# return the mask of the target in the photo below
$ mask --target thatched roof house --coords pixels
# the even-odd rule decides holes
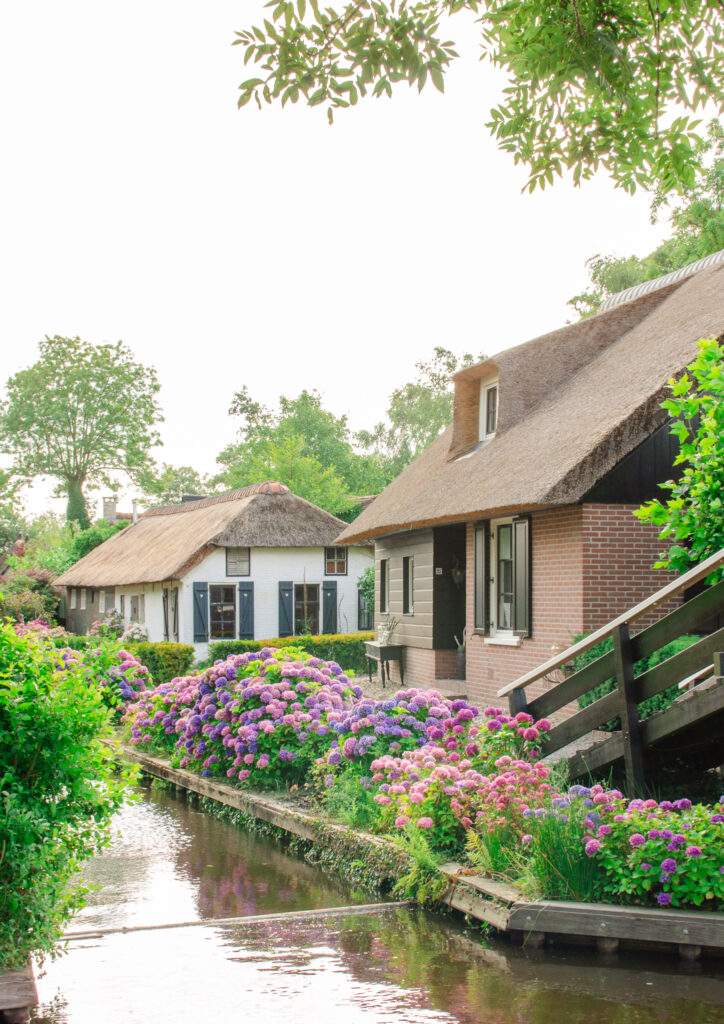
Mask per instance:
[[[394,641],[405,646],[405,680],[415,685],[455,675],[455,644],[466,634],[467,689],[475,699],[493,701],[499,687],[550,657],[551,646],[567,646],[574,634],[594,629],[661,587],[667,579],[652,568],[662,546],[656,529],[641,524],[631,515],[641,502],[657,495],[659,483],[673,476],[675,449],[660,403],[667,395],[667,382],[695,358],[699,338],[724,336],[724,251],[681,270],[611,298],[600,314],[503,351],[455,376],[453,423],[337,537],[339,545],[375,539],[378,615],[400,617]]]
[[[339,535],[338,543],[358,542],[398,530],[492,514],[563,505],[581,500],[620,460],[643,442],[666,418],[659,404],[665,396],[667,381],[694,358],[698,339],[720,335],[724,330],[724,252],[700,272],[655,288],[651,281],[643,295],[617,304],[607,311],[499,353],[455,376],[454,422]],[[498,380],[498,422],[493,440],[481,442],[478,435],[480,382]]]
[[[284,635],[295,631],[294,587],[303,586],[307,618],[310,605],[317,626],[321,629],[319,587],[324,583],[327,594],[327,624],[341,629],[336,612],[337,585],[341,580],[323,580],[330,576],[350,578],[353,593],[347,595],[349,629],[357,629],[356,580],[370,561],[370,549],[356,549],[354,555],[334,542],[345,522],[293,493],[283,483],[265,482],[217,496],[149,509],[131,525],[91,551],[54,582],[69,589],[69,625],[81,629],[101,613],[95,596],[106,609],[122,603],[125,618],[145,623],[152,633],[154,594],[164,603],[158,626],[164,637],[185,632],[183,624],[172,625],[180,592],[188,588],[187,640],[191,634],[191,593],[205,593],[206,609],[192,631],[198,643],[206,642],[200,637],[225,638]],[[285,582],[285,621],[280,625],[277,611],[279,583]],[[230,622],[214,621],[214,605],[225,604]],[[248,608],[250,591],[257,608],[255,629]],[[246,607],[246,621],[238,626],[237,605]],[[260,592],[261,583],[273,595],[267,599]],[[259,621],[262,604],[265,608],[264,621]]]

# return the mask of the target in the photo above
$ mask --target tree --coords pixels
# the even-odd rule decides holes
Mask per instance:
[[[669,219],[674,229],[673,236],[644,258],[634,256],[620,257],[595,255],[586,262],[593,287],[568,301],[582,318],[598,313],[604,299],[608,296],[673,271],[724,248],[724,130],[717,120],[709,125],[708,138],[699,148],[704,160],[704,166],[696,176],[693,186],[686,190],[681,202],[673,206]],[[659,189],[652,203],[652,223],[668,204],[667,196]]]
[[[331,124],[335,110],[356,104],[361,96],[391,96],[393,84],[405,81],[421,90],[429,81],[442,92],[445,73],[456,53],[452,42],[441,39],[441,18],[464,10],[480,15],[482,54],[508,72],[511,80],[502,103],[491,111],[489,127],[504,150],[529,169],[528,189],[543,186],[570,169],[576,184],[602,167],[627,191],[659,185],[665,192],[693,185],[697,161],[697,121],[688,116],[710,102],[722,110],[724,77],[722,8],[721,1],[643,0],[519,0],[350,0],[338,8],[320,8],[317,0],[278,0],[265,24],[236,33],[235,45],[244,46],[244,64],[256,64],[256,74],[241,83],[238,104],[305,101],[325,108]]]
[[[475,359],[468,352],[459,357],[449,350],[437,346],[430,361],[416,363],[417,378],[394,391],[390,397],[387,413],[389,424],[378,423],[371,432],[363,431],[357,434],[359,444],[382,459],[389,479],[393,479],[452,421],[453,377],[458,371],[484,358]]]
[[[191,466],[173,466],[162,462],[161,467],[154,467],[143,473],[139,481],[143,491],[143,503],[150,506],[179,503],[185,495],[207,495],[214,489],[207,476],[199,473]]]
[[[113,477],[123,472],[134,481],[149,465],[149,448],[161,442],[153,426],[162,419],[155,397],[160,388],[154,370],[135,362],[129,349],[120,342],[95,346],[80,339],[55,336],[40,343],[40,358],[33,366],[21,371],[7,381],[7,398],[0,406],[0,447],[15,458],[14,471],[26,480],[43,474],[59,478],[59,491],[68,495],[67,520],[89,526],[83,487],[101,484],[113,487]]]
[[[25,525],[17,501],[18,481],[13,479],[9,473],[0,469],[0,530],[0,552],[11,546],[16,539],[19,532],[23,532]]]
[[[321,397],[316,391],[302,391],[296,399],[280,397],[279,410],[274,412],[254,401],[245,386],[234,396],[229,413],[242,419],[238,440],[220,453],[216,461],[225,468],[215,480],[230,488],[242,487],[268,479],[279,480],[297,494],[340,517],[350,517],[355,507],[353,495],[375,493],[389,481],[375,455],[361,455],[353,449],[346,417],[337,417],[323,408]]]
[[[699,354],[679,379],[668,381],[672,397],[661,404],[673,418],[671,429],[680,441],[680,451],[674,463],[685,467],[678,482],[669,481],[662,486],[671,493],[666,503],[657,499],[646,503],[635,513],[640,521],[661,527],[660,538],[671,544],[655,567],[683,572],[724,547],[724,347],[713,338],[699,341]],[[724,573],[719,569],[709,580],[721,578]]]

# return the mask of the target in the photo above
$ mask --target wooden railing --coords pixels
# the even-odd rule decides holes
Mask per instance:
[[[724,564],[724,548],[633,608],[499,691],[499,696],[507,696],[513,713],[525,710],[537,719],[548,716],[584,695],[606,680],[615,679],[615,688],[553,728],[546,738],[545,753],[551,753],[586,735],[612,718],[621,718],[621,732],[613,735],[608,754],[608,763],[622,756],[625,762],[628,789],[633,792],[643,790],[643,750],[646,744],[646,723],[640,722],[638,704],[685,679],[696,675],[715,661],[715,653],[724,651],[724,629],[719,629],[675,655],[635,677],[634,664],[724,612],[724,580],[704,591],[655,623],[632,636],[630,625],[664,602],[680,594]],[[558,684],[552,689],[528,702],[524,689],[608,638],[612,638],[614,648]],[[669,724],[670,732],[678,727],[673,717]]]

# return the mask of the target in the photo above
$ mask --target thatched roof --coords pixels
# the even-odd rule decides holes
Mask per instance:
[[[292,493],[284,484],[263,483],[202,500],[153,508],[141,515],[137,523],[124,529],[96,548],[55,580],[56,586],[108,587],[179,579],[215,547],[320,547],[332,545],[345,522]]]
[[[659,405],[666,393],[666,382],[694,359],[699,338],[724,335],[724,261],[710,261],[714,264],[675,281],[664,279],[644,293],[605,312],[500,353],[455,375],[454,422],[338,537],[338,543],[357,542],[400,530],[577,502],[624,457],[647,438],[666,418]],[[492,440],[478,443],[478,399],[481,381],[498,379],[498,428]]]

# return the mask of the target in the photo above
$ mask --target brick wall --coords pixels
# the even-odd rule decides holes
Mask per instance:
[[[653,569],[663,546],[658,537],[659,529],[639,522],[632,513],[638,505],[586,504],[582,506],[583,568],[584,597],[583,612],[583,630],[588,632],[601,626],[661,588],[674,579],[676,574]],[[681,598],[674,598],[636,622],[637,630],[649,625],[678,606]]]

